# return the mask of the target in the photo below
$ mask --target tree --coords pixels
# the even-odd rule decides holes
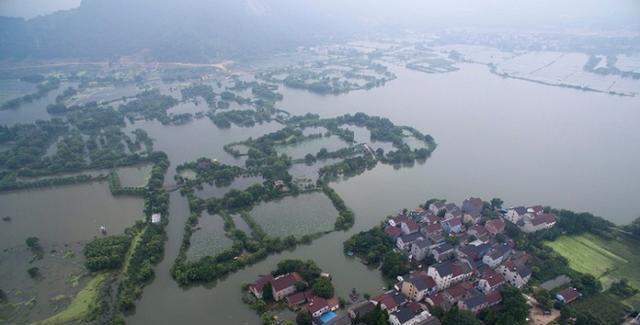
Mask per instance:
[[[37,267],[32,267],[28,269],[27,272],[31,278],[35,278],[39,276],[39,268]]]
[[[490,202],[492,208],[495,209],[501,209],[504,202],[502,199],[498,198],[492,198]]]
[[[314,294],[323,298],[329,299],[329,298],[333,297],[334,293],[334,288],[329,278],[322,276],[317,279],[314,281],[312,289]]]
[[[40,249],[39,238],[37,237],[28,237],[25,241],[27,246],[31,249],[33,250]]]
[[[403,255],[392,251],[385,254],[383,259],[383,263],[381,269],[382,274],[389,278],[394,278],[400,275],[404,274],[408,272],[408,267]]]
[[[533,296],[537,301],[540,307],[545,310],[550,310],[553,306],[553,300],[550,295],[548,291],[544,289],[539,289],[541,290],[536,291]]]
[[[372,311],[368,313],[363,316],[358,321],[354,322],[358,324],[363,323],[367,325],[388,325],[388,314],[386,310],[382,310],[379,303]]]
[[[0,290],[0,304],[5,304],[8,300],[6,293],[1,289]]]
[[[446,313],[442,319],[442,325],[482,325],[482,322],[476,318],[472,312],[464,310],[460,310],[455,306]]]
[[[296,291],[301,292],[299,291],[304,291],[307,287],[307,283],[303,281],[297,281],[295,284]]]
[[[303,310],[303,311],[298,312],[297,316],[296,317],[296,324],[299,325],[311,325],[312,323],[312,316],[308,312]]]
[[[262,296],[263,300],[268,302],[273,301],[274,298],[273,297],[272,286],[270,282],[267,282],[263,287],[263,291]]]
[[[527,318],[529,314],[529,308],[530,308],[520,290],[514,287],[509,286],[504,288],[502,292],[504,310],[498,317],[496,324],[503,325],[508,325],[527,324]]]

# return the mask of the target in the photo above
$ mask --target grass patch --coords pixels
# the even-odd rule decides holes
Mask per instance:
[[[569,261],[569,266],[574,270],[583,273],[592,274],[600,280],[607,289],[611,283],[624,278],[628,280],[630,285],[637,289],[640,289],[640,252],[636,247],[640,247],[640,241],[625,235],[622,235],[614,240],[605,240],[590,234],[578,236],[563,236],[554,241],[545,243]],[[627,299],[624,302],[637,308],[640,308],[640,295],[635,296]]]
[[[599,293],[588,297],[580,299],[570,304],[568,307],[580,315],[588,315],[590,319],[598,321],[597,324],[620,324],[623,317],[628,313],[628,307],[626,306],[615,298],[603,293]]]
[[[34,323],[40,325],[45,325],[66,324],[82,320],[90,310],[92,305],[96,300],[96,296],[102,283],[107,279],[108,273],[100,273],[95,276],[75,297],[67,308],[59,313],[47,319]]]

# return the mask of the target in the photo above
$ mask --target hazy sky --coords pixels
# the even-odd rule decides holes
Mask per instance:
[[[0,0],[0,16],[9,16],[31,18],[40,15],[48,14],[56,11],[68,9],[76,7],[80,4],[81,0]]]
[[[395,25],[399,27],[420,25],[430,27],[448,27],[465,24],[495,27],[572,24],[577,23],[584,23],[615,26],[640,32],[640,0],[297,0],[295,4],[307,14],[323,13],[343,21],[356,21],[363,23]],[[0,0],[0,15],[30,18],[63,9],[68,9],[78,6],[81,0]],[[236,0],[245,2],[254,8],[277,3],[286,4],[288,0]],[[202,0],[204,5],[216,6],[216,0]],[[179,6],[183,1],[175,0],[175,4]]]

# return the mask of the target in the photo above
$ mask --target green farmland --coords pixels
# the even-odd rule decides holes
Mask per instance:
[[[628,279],[630,284],[636,288],[640,288],[640,249],[638,249],[640,242],[630,238],[619,238],[615,240],[607,241],[593,235],[588,234],[579,236],[563,236],[554,241],[545,243],[567,259],[571,268],[578,272],[592,274],[600,280],[606,288],[614,281],[624,278]],[[640,300],[637,295],[625,301],[626,302],[640,308]]]

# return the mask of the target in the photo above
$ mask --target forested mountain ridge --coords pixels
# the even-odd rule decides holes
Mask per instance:
[[[143,52],[155,59],[163,61],[186,61],[203,62],[224,57],[246,57],[279,51],[301,45],[317,43],[320,38],[330,33],[329,28],[339,28],[339,24],[327,23],[326,17],[311,9],[308,3],[301,5],[299,1],[243,0],[219,0],[215,1],[197,0],[84,0],[80,7],[28,20],[18,18],[0,17],[0,59],[43,59],[68,58],[106,59]]]

